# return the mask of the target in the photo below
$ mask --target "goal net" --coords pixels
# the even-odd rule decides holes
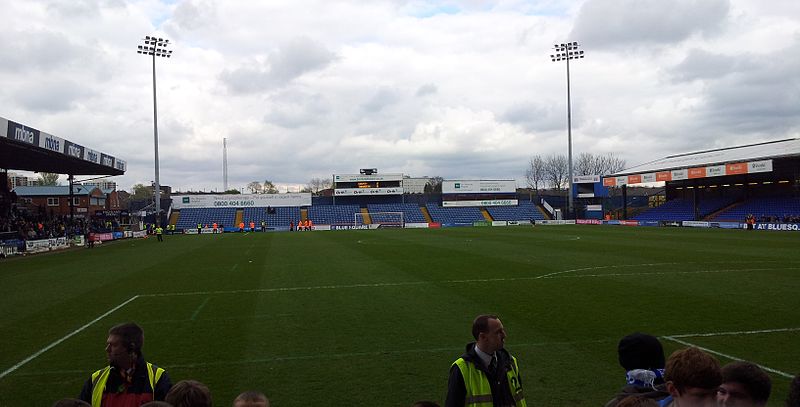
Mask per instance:
[[[354,214],[354,226],[366,225],[371,224],[376,224],[382,227],[404,227],[404,212],[372,212],[366,213],[358,212]]]

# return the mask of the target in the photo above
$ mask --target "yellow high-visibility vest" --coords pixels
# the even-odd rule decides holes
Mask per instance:
[[[102,398],[109,375],[112,367],[108,366],[103,369],[94,372],[91,377],[93,386],[92,395],[92,407],[101,407]],[[146,362],[149,382],[153,395],[154,400],[155,398],[155,386],[159,381],[165,370],[159,367],[154,367],[151,363]]]
[[[474,363],[470,363],[460,358],[453,363],[458,366],[464,380],[466,390],[465,405],[471,407],[493,407],[493,398],[489,381],[485,373],[477,368]],[[524,397],[519,374],[519,370],[516,358],[512,356],[512,368],[507,373],[507,377],[509,386],[517,407],[527,407]]]

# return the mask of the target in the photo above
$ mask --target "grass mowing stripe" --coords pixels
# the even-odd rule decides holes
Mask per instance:
[[[663,339],[666,339],[686,346],[695,347],[706,352],[720,356],[731,360],[738,361],[744,361],[744,359],[740,358],[720,352],[685,341],[676,338],[672,336],[662,336]],[[770,372],[789,379],[793,379],[794,375],[761,365],[757,364],[759,367],[768,372]]]
[[[140,295],[135,295],[126,301],[120,304],[103,314],[86,324],[50,344],[26,358],[16,364],[8,369],[0,373],[0,379],[15,371],[37,357],[75,335],[81,332],[112,313],[138,298]]]

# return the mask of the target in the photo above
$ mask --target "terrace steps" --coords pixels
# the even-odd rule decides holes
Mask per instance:
[[[427,223],[432,223],[433,221],[431,216],[426,206],[421,206],[420,209]]]
[[[494,220],[485,207],[481,207],[480,210],[482,214],[486,221],[492,222]]]
[[[363,223],[366,224],[371,224],[372,222],[368,209],[364,207],[363,207],[359,209],[361,213],[363,218]]]

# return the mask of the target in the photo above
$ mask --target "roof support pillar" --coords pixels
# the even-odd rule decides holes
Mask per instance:
[[[68,175],[69,185],[69,200],[70,216],[70,220],[74,222],[74,214],[75,210],[74,205],[74,176],[71,174]]]

